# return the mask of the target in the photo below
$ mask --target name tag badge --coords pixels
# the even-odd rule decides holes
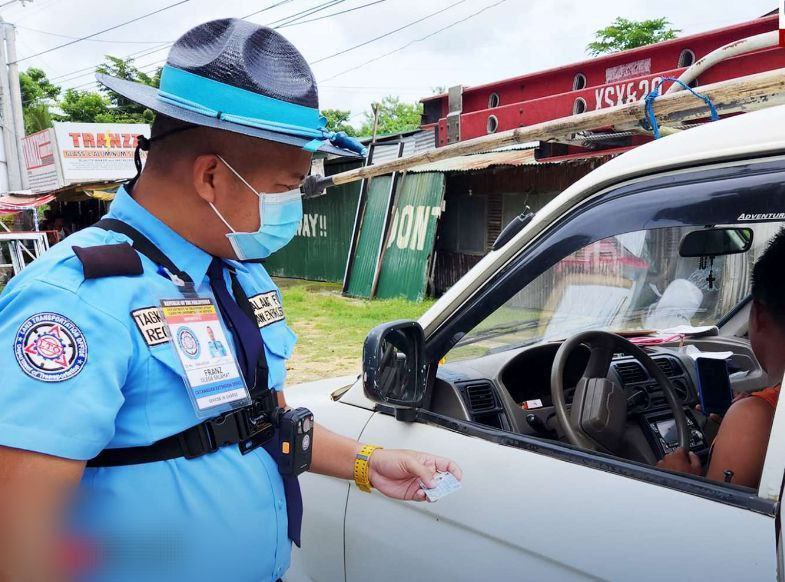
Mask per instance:
[[[250,404],[251,400],[242,375],[233,354],[213,299],[209,297],[193,297],[161,300],[161,308],[172,346],[182,366],[182,377],[197,416],[202,417],[213,416],[220,411]]]

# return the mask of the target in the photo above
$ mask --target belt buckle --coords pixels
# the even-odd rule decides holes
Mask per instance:
[[[187,459],[192,459],[217,450],[209,430],[206,426],[206,423],[202,423],[189,430],[182,432],[177,436],[183,451],[183,456]]]
[[[212,442],[214,448],[212,452],[222,446],[234,444],[243,438],[243,430],[238,418],[242,411],[232,411],[224,414],[207,422]]]

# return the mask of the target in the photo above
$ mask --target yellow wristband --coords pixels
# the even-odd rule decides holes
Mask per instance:
[[[383,448],[375,445],[364,445],[359,453],[356,454],[354,465],[354,479],[355,483],[360,490],[367,493],[371,493],[372,487],[370,481],[370,470],[369,463],[371,455],[375,450]]]

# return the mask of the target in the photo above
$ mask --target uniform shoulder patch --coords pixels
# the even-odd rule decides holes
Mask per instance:
[[[169,342],[169,337],[163,314],[159,307],[151,306],[130,311],[130,314],[145,343],[151,347]]]
[[[268,292],[262,293],[249,297],[257,322],[258,327],[261,329],[271,324],[285,320],[283,308],[277,291],[273,290]]]
[[[23,372],[34,379],[46,382],[61,382],[76,376],[83,368],[87,360],[88,348],[86,339],[77,325],[67,317],[51,312],[43,312],[34,315],[23,322],[16,334],[14,345],[15,358]]]

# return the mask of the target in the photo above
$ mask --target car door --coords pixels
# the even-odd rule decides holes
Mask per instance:
[[[774,504],[758,503],[752,496],[727,502],[711,499],[712,485],[704,486],[686,478],[672,477],[683,482],[681,491],[640,479],[656,469],[640,468],[641,473],[625,475],[623,465],[611,458],[598,458],[576,451],[558,456],[546,446],[537,451],[536,439],[507,436],[467,423],[450,421],[451,429],[436,422],[406,423],[376,412],[362,433],[362,441],[387,447],[426,450],[455,459],[464,470],[463,489],[435,503],[407,504],[390,500],[375,492],[367,495],[352,487],[348,500],[345,537],[346,582],[416,580],[577,580],[581,579],[692,580],[773,580],[777,570]]]
[[[771,580],[777,577],[777,512],[783,476],[784,445],[778,442],[770,448],[760,492],[661,471],[654,467],[572,447],[562,443],[488,427],[419,410],[417,422],[402,422],[383,412],[375,413],[361,434],[362,441],[387,447],[425,450],[455,459],[464,469],[464,489],[434,504],[402,504],[351,489],[346,512],[345,548],[347,581],[439,578],[457,580],[535,579],[738,580]],[[542,236],[495,272],[436,327],[427,330],[426,356],[432,367],[461,338],[552,265],[577,249],[612,236],[655,228],[734,223],[746,208],[769,208],[785,171],[781,157],[772,162],[748,163],[703,168],[638,180],[603,191],[551,228],[543,226]],[[780,434],[785,411],[779,410],[772,435]]]

